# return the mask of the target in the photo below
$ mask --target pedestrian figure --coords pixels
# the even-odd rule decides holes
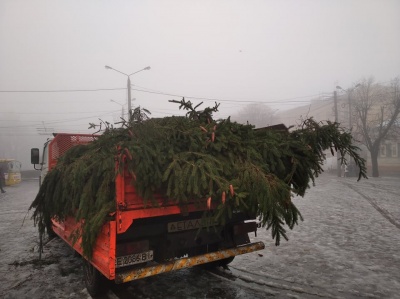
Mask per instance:
[[[5,193],[6,192],[3,188],[5,187],[5,173],[4,166],[2,165],[0,165],[0,185],[1,193]]]

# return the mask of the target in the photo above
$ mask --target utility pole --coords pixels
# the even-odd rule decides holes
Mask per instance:
[[[334,91],[334,101],[335,117],[335,122],[338,122],[338,114],[337,99],[337,91]]]
[[[349,113],[349,128],[351,134],[352,131],[352,107],[351,98],[351,94],[353,90],[349,90],[348,93],[348,97]]]
[[[337,96],[337,92],[335,89],[334,94],[334,100],[335,118],[335,122],[338,123],[338,109]],[[340,151],[337,151],[337,176],[340,177],[341,177],[341,170],[340,155]]]
[[[130,75],[128,75],[127,82],[128,98],[128,118],[130,121],[131,117],[131,86]]]

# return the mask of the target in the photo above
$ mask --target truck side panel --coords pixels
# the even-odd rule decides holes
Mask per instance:
[[[98,269],[104,276],[111,280],[115,279],[115,263],[116,241],[116,221],[109,221],[103,225],[93,249],[93,256],[91,261],[92,265]],[[72,217],[68,217],[65,221],[61,222],[53,221],[53,231],[61,238],[80,254],[84,255],[81,247],[81,238],[76,241],[74,245],[72,242],[72,233],[81,225]]]

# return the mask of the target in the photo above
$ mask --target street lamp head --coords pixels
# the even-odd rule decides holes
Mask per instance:
[[[122,104],[112,99],[110,99],[111,102],[121,105],[123,108],[124,104]]]
[[[128,100],[128,112],[129,118],[130,120],[131,108],[131,85],[130,76],[134,74],[138,73],[144,70],[150,70],[150,66],[148,66],[142,69],[137,71],[130,74],[127,74],[120,71],[109,66],[105,65],[106,70],[107,69],[110,69],[120,73],[126,76],[127,76],[127,82]],[[116,101],[110,100],[114,102]]]
[[[346,92],[351,92],[358,87],[362,85],[360,84],[355,85],[353,88],[349,88],[346,90],[344,89],[340,86],[336,86],[336,89],[338,89],[342,90]]]

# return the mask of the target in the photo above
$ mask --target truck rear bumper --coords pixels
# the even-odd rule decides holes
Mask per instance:
[[[131,270],[119,273],[116,274],[115,281],[117,283],[123,283],[139,279],[164,273],[191,267],[198,265],[220,260],[238,255],[245,254],[266,248],[263,242],[257,242],[244,245],[239,247],[217,251],[216,252],[208,253],[192,257],[183,258],[160,264],[153,266],[149,266],[141,268]]]

